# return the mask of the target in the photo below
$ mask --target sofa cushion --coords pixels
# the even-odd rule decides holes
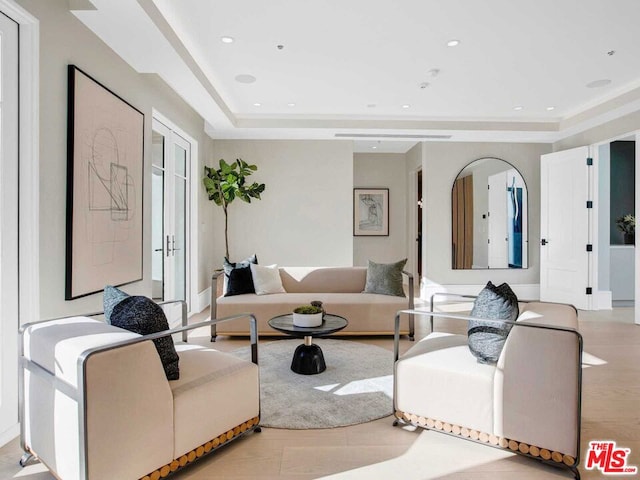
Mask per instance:
[[[350,323],[340,334],[355,332],[371,334],[386,332],[393,332],[395,314],[400,310],[407,309],[407,299],[400,297],[363,293],[281,293],[277,294],[259,296],[252,294],[229,297],[221,297],[217,299],[217,314],[220,318],[246,312],[253,312],[257,318],[260,335],[278,333],[267,325],[268,320],[276,316],[290,313],[297,307],[315,300],[323,302],[323,307],[327,313],[344,316]],[[247,320],[239,319],[221,323],[217,328],[219,335],[243,333],[248,335]],[[408,317],[404,315],[401,319],[401,331],[406,332],[408,323]]]
[[[111,324],[139,334],[144,335],[161,332],[169,329],[168,321],[161,307],[152,300],[143,296],[131,296],[124,299],[114,307],[111,316]],[[168,380],[175,380],[179,378],[179,358],[174,346],[171,335],[153,340]]]
[[[250,266],[255,288],[255,293],[258,295],[263,295],[279,293],[285,293],[279,271],[277,265],[261,266],[252,263]]]
[[[418,342],[402,356],[396,365],[396,406],[401,411],[488,433],[493,431],[494,366],[478,363],[467,347],[467,338],[463,335],[455,335],[444,333],[432,333]]]
[[[223,294],[227,294],[229,283],[229,278],[233,270],[237,268],[248,268],[250,264],[258,264],[257,254],[253,254],[253,255],[239,262],[230,262],[228,258],[224,256],[223,267],[224,273]],[[252,293],[255,291],[253,285],[253,280],[251,280],[251,286],[245,285],[247,291],[242,293]]]
[[[480,363],[494,364],[497,362],[512,325],[503,323],[476,321],[470,321],[468,327],[468,343],[470,351]],[[489,281],[486,286],[477,297],[471,312],[472,317],[500,320],[515,321],[519,315],[517,298],[508,284],[504,283],[497,287]]]
[[[402,271],[408,259],[406,259],[390,264],[380,264],[369,260],[367,269],[366,282],[364,292],[395,296],[405,297],[402,280]]]
[[[280,267],[280,273],[283,285],[287,293],[360,293],[364,290],[366,283],[366,267]]]
[[[250,362],[250,358],[244,359],[209,348],[195,345],[177,344],[181,365],[181,379],[170,384],[174,400],[174,426],[175,436],[174,457],[178,457],[254,417],[259,416],[259,399],[258,366]]]

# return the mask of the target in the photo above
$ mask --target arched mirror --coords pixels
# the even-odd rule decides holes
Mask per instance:
[[[514,166],[503,160],[495,158],[482,158],[469,163],[457,176],[452,189],[452,261],[452,269],[482,269],[507,268],[520,269],[528,267],[528,210],[526,185],[522,176]]]

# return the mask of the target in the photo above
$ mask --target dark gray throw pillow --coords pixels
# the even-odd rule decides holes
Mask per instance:
[[[161,307],[151,299],[143,296],[131,296],[114,287],[106,287],[104,294],[105,316],[106,318],[108,309],[110,313],[108,323],[141,335],[145,335],[160,332],[169,329],[168,321]],[[179,357],[177,353],[171,336],[166,336],[153,341],[161,361],[168,380],[177,380],[179,376]],[[111,304],[119,298],[118,303]]]
[[[225,281],[224,296],[238,295],[245,293],[255,293],[255,288],[249,265],[252,264],[258,264],[257,256],[255,254],[239,262],[230,262],[226,256],[224,259],[223,266],[225,277]],[[239,274],[234,274],[234,279],[231,278],[232,274],[237,269],[247,269]],[[231,287],[233,293],[229,293]]]
[[[512,327],[512,324],[477,321],[470,321],[468,327],[468,345],[471,352],[477,359],[478,363],[491,364],[496,364],[508,335]],[[496,286],[489,282],[476,298],[471,314],[472,317],[500,320],[507,320],[514,321],[518,318],[519,312],[518,300],[515,294],[507,283]]]
[[[402,280],[402,271],[408,259],[406,259],[390,264],[379,264],[369,260],[367,269],[366,282],[364,293],[374,293],[395,296],[405,297]]]
[[[115,306],[120,303],[123,299],[130,297],[127,293],[115,287],[109,285],[105,287],[103,294],[103,307],[105,319],[107,323],[111,323],[111,315]]]

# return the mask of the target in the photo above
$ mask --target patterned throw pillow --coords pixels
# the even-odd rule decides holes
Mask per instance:
[[[161,307],[151,299],[143,296],[130,296],[124,292],[112,286],[106,286],[104,293],[104,308],[108,323],[141,335],[145,335],[160,332],[169,329],[168,321]],[[171,336],[166,336],[153,341],[164,368],[165,373],[168,380],[177,380],[179,376],[179,359]]]
[[[512,327],[511,324],[491,322],[471,321],[468,326],[468,345],[471,352],[477,359],[478,363],[491,364],[496,364],[508,335]],[[507,320],[514,321],[518,318],[519,312],[518,300],[515,294],[506,282],[497,287],[489,281],[486,286],[480,293],[476,299],[471,313],[472,317],[500,320]]]
[[[223,287],[224,296],[238,295],[248,293],[255,293],[255,289],[253,280],[249,266],[252,264],[258,264],[257,256],[255,254],[239,262],[231,262],[225,257],[223,262],[224,274],[224,289]],[[240,269],[244,270],[238,273],[234,271]]]
[[[402,278],[402,272],[407,261],[407,259],[402,260],[391,264],[379,264],[369,260],[367,269],[366,282],[364,293],[374,293],[395,296],[405,297]]]

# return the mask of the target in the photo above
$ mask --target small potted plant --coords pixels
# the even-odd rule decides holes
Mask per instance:
[[[616,225],[619,230],[623,233],[623,238],[624,244],[635,244],[635,216],[632,214],[627,214],[623,216],[616,219]]]
[[[311,305],[303,305],[294,309],[293,314],[293,325],[300,327],[316,327],[322,324],[323,318],[323,311],[321,308]]]

